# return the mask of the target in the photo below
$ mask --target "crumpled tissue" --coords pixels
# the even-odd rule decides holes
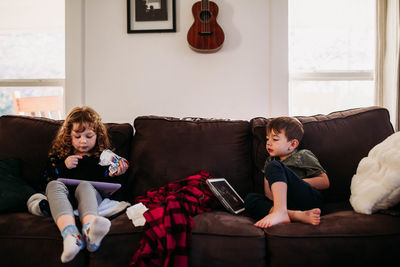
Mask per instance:
[[[146,222],[145,217],[144,219],[143,213],[147,211],[148,209],[144,204],[140,202],[140,203],[134,205],[130,207],[126,210],[126,213],[129,219],[131,219],[133,224],[135,227],[140,226],[144,226]]]

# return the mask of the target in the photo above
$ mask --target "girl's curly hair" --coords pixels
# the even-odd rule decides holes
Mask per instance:
[[[105,126],[102,122],[100,115],[96,111],[90,107],[86,106],[73,108],[67,116],[63,124],[59,130],[53,142],[50,150],[49,155],[56,155],[60,158],[65,158],[73,153],[74,149],[72,145],[72,140],[71,133],[73,125],[77,123],[79,127],[78,131],[83,131],[87,128],[92,129],[95,133],[97,137],[95,146],[90,152],[97,157],[99,157],[102,151],[106,149],[111,149],[111,145],[107,130]]]

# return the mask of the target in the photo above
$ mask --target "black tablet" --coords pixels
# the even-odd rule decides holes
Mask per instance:
[[[206,181],[214,195],[218,198],[225,208],[232,213],[237,214],[241,212],[245,209],[244,206],[244,202],[242,198],[238,194],[228,182],[225,178],[214,178],[208,179]]]

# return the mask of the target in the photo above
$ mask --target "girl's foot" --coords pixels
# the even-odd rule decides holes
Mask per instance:
[[[75,225],[69,225],[65,227],[61,233],[63,237],[64,241],[63,242],[63,251],[61,257],[61,262],[65,263],[70,261],[73,260],[80,250],[84,248],[84,243],[82,239],[82,237]]]
[[[109,231],[111,224],[111,223],[107,218],[99,216],[97,216],[93,221],[84,225],[82,231],[86,242],[86,246],[88,250],[88,251],[92,252],[96,251],[99,247],[102,240]]]

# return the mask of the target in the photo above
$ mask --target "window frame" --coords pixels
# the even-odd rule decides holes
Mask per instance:
[[[354,71],[329,71],[307,72],[295,72],[289,75],[291,81],[358,81],[367,80],[374,81],[374,70],[358,70]]]
[[[65,79],[0,79],[0,87],[62,87],[64,92],[65,86]]]

